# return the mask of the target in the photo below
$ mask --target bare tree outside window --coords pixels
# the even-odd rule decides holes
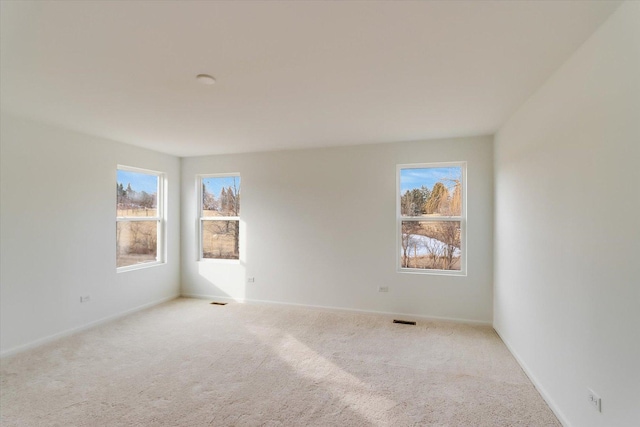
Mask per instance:
[[[116,266],[119,268],[159,261],[158,256],[158,238],[161,227],[161,213],[158,207],[159,194],[161,182],[159,173],[144,172],[122,167],[117,169],[116,198],[117,203],[116,238]]]
[[[201,255],[203,259],[239,259],[239,251],[240,229],[239,225],[240,205],[240,176],[236,175],[226,176],[206,176],[201,178],[200,188],[201,192],[201,213],[200,217],[201,229]]]
[[[399,166],[399,241],[400,248],[399,265],[400,269],[408,269],[421,271],[442,270],[458,272],[462,270],[463,247],[464,201],[464,163],[453,165],[415,165]]]

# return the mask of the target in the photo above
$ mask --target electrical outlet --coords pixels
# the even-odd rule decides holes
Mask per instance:
[[[247,282],[250,283],[255,283],[255,277],[248,277]]]
[[[389,292],[389,287],[387,286],[382,286],[378,287],[378,292]]]
[[[90,300],[90,296],[88,295],[84,296],[81,296],[80,298],[80,302],[82,303],[89,302]]]
[[[588,389],[587,399],[591,406],[599,412],[601,412],[601,398],[594,392],[590,389]]]

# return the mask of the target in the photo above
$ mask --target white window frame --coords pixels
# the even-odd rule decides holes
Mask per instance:
[[[467,276],[467,237],[466,233],[467,225],[467,161],[459,161],[457,162],[419,163],[411,164],[398,164],[396,170],[396,229],[397,233],[396,242],[396,269],[398,273],[405,273],[435,275],[460,276]],[[401,216],[401,171],[408,169],[440,168],[441,167],[461,167],[462,195],[462,211],[460,216],[439,216],[435,217],[413,216]],[[402,267],[402,221],[431,222],[460,221],[460,249],[461,253],[460,262],[460,270],[424,269]]]
[[[156,216],[148,217],[117,216],[117,193],[115,202],[116,210],[116,228],[118,222],[157,221],[157,236],[156,261],[145,262],[128,266],[116,267],[117,273],[142,269],[162,265],[166,263],[165,242],[166,238],[165,203],[165,173],[157,171],[122,165],[117,165],[116,172],[120,170],[158,176],[158,180],[157,197],[156,201],[157,207],[156,212]]]
[[[196,184],[197,182],[198,208],[197,212],[198,220],[198,262],[205,262],[229,264],[239,264],[242,257],[241,253],[242,249],[241,244],[239,247],[239,259],[213,258],[204,258],[203,247],[203,221],[238,221],[239,233],[238,239],[240,239],[242,232],[240,216],[226,216],[206,217],[202,216],[203,208],[203,195],[202,191],[203,183],[203,179],[213,178],[238,177],[242,186],[241,173],[219,173],[217,174],[203,174],[197,175]]]

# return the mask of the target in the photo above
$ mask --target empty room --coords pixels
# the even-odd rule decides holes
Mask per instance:
[[[628,427],[640,425],[640,166],[640,1],[18,1],[0,0],[0,425],[9,426],[519,426]]]

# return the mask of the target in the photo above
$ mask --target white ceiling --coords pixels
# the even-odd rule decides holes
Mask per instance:
[[[2,2],[0,79],[1,109],[68,128],[180,156],[429,139],[494,133],[505,120],[558,68],[619,5],[619,1],[587,1],[311,2],[208,2],[168,1]],[[198,73],[210,73],[218,79],[214,86],[203,86],[194,80]]]

